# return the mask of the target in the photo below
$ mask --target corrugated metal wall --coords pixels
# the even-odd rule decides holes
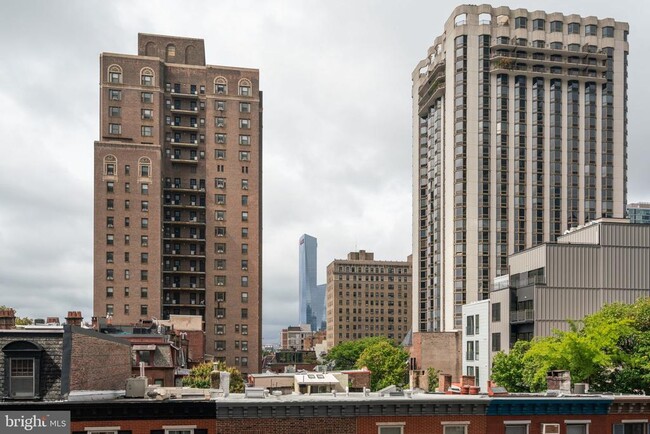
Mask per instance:
[[[650,225],[636,224],[628,224],[620,223],[618,224],[606,224],[602,225],[601,234],[601,244],[604,246],[616,246],[639,247],[643,247],[650,248]]]
[[[564,244],[568,243],[573,244],[599,244],[599,238],[601,225],[597,224],[592,224],[592,225],[585,227],[562,236],[558,238],[557,242]]]
[[[548,246],[548,251],[546,267],[546,281],[548,286],[553,287],[598,288],[600,264],[599,257],[599,246],[575,244],[577,245],[556,244]]]
[[[510,256],[508,261],[510,269],[510,275],[521,273],[536,269],[545,266],[546,260],[546,254],[547,244],[543,244]]]
[[[631,289],[650,289],[650,248],[643,248],[606,247],[602,249],[602,287],[618,289],[622,288]]]

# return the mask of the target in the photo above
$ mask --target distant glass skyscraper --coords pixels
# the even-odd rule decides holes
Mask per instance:
[[[305,234],[300,237],[299,244],[299,324],[310,324],[314,332],[323,328],[324,300],[324,290],[317,285],[317,239],[309,235]]]

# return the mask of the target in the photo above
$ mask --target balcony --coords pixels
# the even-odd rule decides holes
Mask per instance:
[[[174,96],[172,97],[177,97],[193,99],[198,99],[199,97],[198,91],[190,91],[189,93],[185,93],[177,90],[178,89],[171,88],[170,91],[170,95]]]
[[[170,141],[172,147],[175,148],[187,148],[194,149],[198,148],[198,140],[192,140],[182,141],[172,138]]]
[[[164,202],[163,207],[167,208],[184,209],[205,209],[205,205],[199,205],[199,203],[195,201],[194,202],[190,201],[189,203],[183,203],[179,201],[173,201],[170,203],[165,203]]]
[[[168,291],[191,291],[204,292],[205,288],[203,283],[198,284],[204,286],[198,286],[196,284],[186,283],[163,283],[163,290]]]
[[[203,237],[202,239],[198,234],[190,234],[189,236],[177,235],[173,233],[169,233],[171,234],[164,234],[163,236],[163,240],[174,241],[178,241],[185,242],[183,241],[192,242],[204,242],[207,240]]]
[[[197,250],[189,250],[185,252],[181,250],[164,250],[163,256],[172,256],[178,258],[198,258],[202,259],[205,258],[205,253]]]
[[[198,164],[198,156],[187,156],[187,157],[176,155],[170,155],[170,159],[173,165],[174,164],[188,164],[193,165]]]
[[[204,309],[205,307],[205,303],[203,300],[193,303],[189,301],[182,302],[178,300],[166,300],[162,303],[164,307],[185,307],[200,308]]]
[[[524,51],[530,53],[543,53],[551,55],[555,55],[560,54],[573,56],[590,57],[601,60],[607,60],[607,54],[602,49],[595,52],[590,52],[585,44],[580,51],[569,51],[567,46],[564,46],[560,49],[550,48],[550,44],[547,44],[543,47],[536,46],[529,40],[526,45],[522,45],[518,44],[515,38],[514,38],[506,42],[497,41],[496,39],[493,40],[491,46],[491,50],[503,50]]]
[[[182,106],[172,105],[170,109],[172,113],[183,114],[196,115],[198,112],[198,106],[194,106],[188,107],[183,108]]]
[[[510,324],[514,324],[529,323],[534,322],[534,309],[526,309],[520,310],[510,311]]]
[[[198,124],[196,123],[187,125],[183,125],[175,123],[176,122],[171,122],[169,125],[172,130],[185,131],[197,131],[198,129]]]
[[[163,273],[184,274],[192,274],[190,275],[199,274],[205,274],[205,270],[202,270],[198,267],[185,267],[187,268],[180,267],[167,266],[163,267]]]
[[[205,186],[200,186],[195,184],[184,186],[181,184],[167,184],[162,188],[169,191],[188,192],[205,192]]]
[[[172,217],[164,219],[163,224],[168,224],[175,225],[173,224],[182,225],[205,225],[206,222],[204,218],[179,219],[176,219],[175,217]]]

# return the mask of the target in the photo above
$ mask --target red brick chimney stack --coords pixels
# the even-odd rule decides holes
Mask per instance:
[[[81,326],[83,318],[81,312],[79,311],[69,311],[66,318],[65,317],[67,325]]]
[[[9,307],[8,309],[4,309],[0,310],[0,329],[6,330],[11,329],[15,329],[15,311]]]

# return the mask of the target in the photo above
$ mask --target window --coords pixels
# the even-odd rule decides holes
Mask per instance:
[[[223,243],[216,243],[215,245],[215,249],[216,253],[220,253],[221,254],[226,253],[226,245]]]
[[[241,351],[243,352],[247,352],[248,350],[248,342],[246,341],[241,341]]]
[[[148,195],[149,189],[149,184],[145,183],[142,183],[141,186],[141,194],[144,195]]]
[[[588,434],[587,424],[583,423],[578,423],[574,424],[569,422],[567,422],[566,430],[566,434]]]
[[[215,178],[215,187],[218,188],[222,189],[226,188],[226,179],[224,178]]]
[[[109,251],[107,252],[106,253],[106,263],[113,263],[114,261],[114,252],[110,251]]]
[[[247,220],[248,222],[248,213],[247,211],[243,211],[242,214],[242,221],[246,222]]]
[[[125,165],[124,170],[125,168],[125,175],[128,176],[130,175],[130,165]]]
[[[114,217],[110,216],[111,217],[107,217],[107,228],[113,228],[114,226]]]
[[[109,116],[112,117],[120,117],[121,115],[121,109],[120,107],[110,106],[109,109]]]
[[[241,295],[241,302],[243,303],[247,303],[249,297],[248,292],[242,292]]]
[[[226,316],[226,309],[224,308],[215,308],[215,317],[219,319],[221,318],[225,318]]]
[[[568,26],[568,33],[571,34],[580,34],[580,24],[578,23],[569,23]]]
[[[141,287],[140,290],[140,297],[145,299],[148,298],[148,288],[146,287]]]
[[[242,179],[241,182],[241,186],[242,190],[248,190],[249,184],[248,179]]]
[[[121,124],[119,124],[109,123],[109,134],[121,134]]]
[[[226,109],[226,105],[225,101],[215,101],[215,109],[219,111],[225,111]]]
[[[248,364],[248,357],[242,357],[241,360],[241,366],[242,366],[246,367]]]
[[[125,227],[129,227],[130,225],[130,219],[129,217],[125,217],[124,220],[124,225]]]
[[[221,210],[217,210],[216,212],[215,210],[215,220],[220,221],[224,221],[225,219],[225,211]]]
[[[391,423],[387,423],[386,425],[379,425],[378,423],[378,434],[403,434],[403,424],[396,425]]]
[[[251,143],[251,136],[249,135],[240,135],[239,138],[239,144],[242,145],[250,145]]]
[[[242,276],[241,279],[241,286],[244,287],[248,287],[248,281],[249,283],[248,276]]]
[[[225,159],[226,157],[226,150],[218,149],[216,149],[215,152],[215,158],[218,159]]]
[[[106,297],[109,298],[113,298],[114,294],[114,288],[112,287],[107,287],[106,290]]]
[[[505,422],[503,423],[507,424],[505,426],[505,434],[528,434],[528,424],[509,423]]]
[[[242,129],[250,129],[250,126],[251,124],[249,119],[240,119],[239,122],[239,127]]]
[[[500,322],[501,320],[501,303],[493,303],[491,308],[492,312],[492,322]]]
[[[130,293],[130,289],[129,287],[125,287],[124,290],[124,295],[125,297],[129,297]]]
[[[251,96],[251,87],[249,86],[244,86],[240,85],[239,88],[239,95],[244,96]]]
[[[141,228],[143,229],[147,229],[148,227],[148,218],[141,218]]]
[[[585,36],[597,36],[597,25],[586,25],[585,28]]]
[[[636,422],[627,422],[629,423],[615,424],[613,426],[613,434],[646,434],[646,423]]]
[[[215,126],[221,128],[225,127],[225,118],[221,117],[216,117],[215,120]]]
[[[130,235],[125,235],[124,238],[124,243],[125,245],[129,245],[130,243]]]
[[[114,208],[114,199],[107,199],[107,210],[113,210]]]
[[[114,235],[112,234],[108,234],[107,237],[106,242],[107,240],[107,245],[114,245]]]
[[[248,260],[241,260],[241,269],[244,270],[248,270]]]
[[[215,334],[220,335],[226,334],[225,333],[225,325],[221,324],[217,324],[216,326],[215,324]]]
[[[614,37],[614,27],[608,26],[602,28],[602,37]]]
[[[111,83],[122,83],[122,68],[116,65],[111,65],[108,70],[108,81]]]
[[[148,120],[153,119],[153,110],[151,109],[141,109],[141,117],[142,119],[146,119]]]
[[[144,68],[141,73],[141,85],[146,86],[153,86],[153,72],[152,70],[148,68]]]
[[[215,197],[215,203],[221,205],[225,204],[226,200],[226,195],[224,194],[216,194]]]
[[[562,32],[563,30],[563,22],[561,21],[552,21],[550,24],[550,32]]]
[[[474,316],[469,314],[466,318],[466,335],[470,336],[475,334],[474,333]]]
[[[113,315],[114,311],[114,305],[112,304],[107,304],[106,307],[106,315]]]
[[[147,264],[148,262],[148,253],[144,252],[142,252],[141,255],[141,264]]]
[[[545,30],[545,20],[543,19],[534,19],[532,25],[533,23],[533,30]]]
[[[153,127],[151,126],[141,126],[141,135],[144,137],[152,137],[153,135]]]
[[[248,151],[240,151],[239,154],[239,160],[242,161],[250,161],[250,152]]]
[[[124,278],[125,280],[129,280],[130,278],[130,271],[131,270],[128,269],[124,270]]]
[[[226,134],[221,133],[217,133],[216,135],[215,133],[215,142],[218,144],[225,144],[226,142]]]
[[[130,308],[129,304],[125,304],[124,307],[124,313],[125,315],[129,315],[130,313]]]
[[[242,308],[241,311],[241,319],[248,319],[248,309],[246,308]]]
[[[148,270],[141,270],[140,273],[140,280],[143,281],[147,281],[148,279]]]
[[[242,238],[248,238],[248,232],[249,234],[248,228],[242,228],[241,230],[241,234]]]
[[[140,308],[140,314],[141,316],[145,316],[148,315],[148,305],[141,305]]]
[[[215,350],[218,351],[225,351],[226,346],[226,342],[222,340],[219,340],[215,341]]]
[[[166,54],[167,58],[174,57],[175,57],[176,54],[175,45],[171,44],[166,47]]]
[[[141,101],[144,103],[153,103],[153,93],[149,92],[142,92],[141,95]]]
[[[241,200],[242,206],[247,206],[248,204],[248,196],[246,195],[242,195]]]
[[[142,235],[141,238],[141,246],[143,247],[147,247],[148,245],[148,236],[144,235]]]
[[[109,89],[109,100],[116,101],[120,101],[121,99],[121,90],[113,89]]]
[[[242,244],[241,249],[242,254],[248,254],[248,244]]]
[[[241,334],[244,335],[248,335],[248,326],[246,324],[242,324],[241,327]]]
[[[467,432],[467,424],[459,425],[453,424],[455,425],[444,425],[443,434],[466,434]]]
[[[214,81],[214,90],[216,94],[227,94],[227,80],[223,77],[216,77]]]
[[[516,29],[523,28],[523,29],[527,28],[527,17],[516,17],[515,20],[515,27]]]
[[[494,353],[495,352],[501,351],[501,333],[495,333],[492,333],[491,342],[491,349]]]
[[[250,113],[251,111],[251,105],[250,103],[240,102],[239,104],[240,112],[243,113]]]
[[[144,212],[148,212],[149,208],[148,201],[141,201],[141,211]]]

